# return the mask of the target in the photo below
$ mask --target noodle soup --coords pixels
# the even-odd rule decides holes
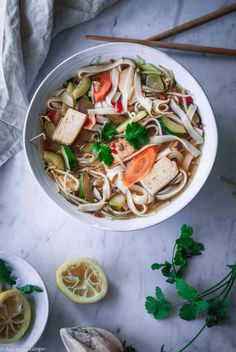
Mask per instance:
[[[79,69],[78,74],[67,81],[50,96],[47,102],[47,109],[41,119],[42,123],[41,144],[42,158],[45,164],[45,170],[52,179],[61,195],[81,211],[101,217],[124,219],[136,216],[148,216],[153,210],[157,211],[172,199],[183,192],[191,178],[201,152],[201,146],[204,142],[204,131],[198,111],[190,92],[175,81],[174,74],[170,69],[145,62],[140,58],[136,60],[123,58],[105,63],[96,63]]]

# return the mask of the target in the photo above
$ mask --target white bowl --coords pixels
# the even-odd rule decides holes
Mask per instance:
[[[33,97],[28,110],[25,123],[24,134],[24,144],[26,156],[30,168],[35,178],[42,188],[54,202],[68,213],[74,216],[82,221],[101,229],[116,231],[127,231],[145,228],[159,223],[174,215],[189,203],[193,199],[203,186],[212,168],[216,154],[218,141],[217,128],[213,112],[207,97],[199,84],[187,70],[173,59],[159,50],[145,46],[136,44],[115,43],[109,44],[101,45],[82,51],[70,57],[55,68],[43,81],[38,88]],[[45,172],[43,166],[39,151],[29,140],[40,133],[40,122],[37,116],[43,113],[45,109],[45,102],[52,92],[71,76],[75,74],[79,68],[89,64],[93,58],[101,56],[102,60],[116,59],[122,57],[134,58],[138,55],[157,66],[159,64],[173,70],[176,80],[184,87],[190,90],[194,97],[194,102],[198,105],[201,117],[204,125],[205,139],[198,168],[192,182],[188,185],[184,192],[166,206],[151,215],[147,217],[127,219],[128,220],[110,220],[103,218],[98,218],[86,213],[81,212],[57,193],[56,188],[52,181]]]
[[[27,298],[29,299],[32,311],[32,317],[29,329],[26,333],[20,340],[15,343],[11,344],[1,345],[0,351],[24,351],[26,352],[32,349],[36,344],[42,335],[45,329],[48,320],[49,310],[49,300],[47,290],[43,280],[39,274],[34,268],[34,267],[21,257],[12,253],[0,251],[0,259],[4,260],[9,267],[12,271],[13,278],[17,278],[18,280],[17,284],[20,286],[23,286],[27,284],[31,284],[36,285],[43,289],[43,292],[39,293],[34,293],[30,294]]]

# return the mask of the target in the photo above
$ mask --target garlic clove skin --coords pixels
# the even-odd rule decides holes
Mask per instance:
[[[74,327],[70,328],[64,328],[60,330],[60,334],[65,347],[68,352],[124,352],[123,344],[114,334],[106,330],[100,328],[90,327]]]

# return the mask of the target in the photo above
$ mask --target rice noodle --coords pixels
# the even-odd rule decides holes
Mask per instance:
[[[119,71],[118,67],[114,67],[112,70],[111,77],[112,83],[112,87],[110,91],[106,97],[106,103],[110,106],[112,106],[112,100],[114,97],[117,91],[119,79]]]
[[[181,119],[185,127],[189,134],[198,144],[202,144],[203,143],[203,139],[194,129],[189,120],[189,119],[182,109],[172,100],[171,99],[170,105],[173,110]]]
[[[183,169],[179,169],[179,172],[183,175],[181,183],[177,186],[173,185],[166,188],[156,194],[156,199],[159,200],[166,200],[173,197],[174,196],[180,192],[185,186],[188,178],[186,173]]]
[[[123,65],[127,65],[131,66],[135,68],[135,63],[133,60],[124,58],[120,58],[122,59],[117,60],[112,63],[103,64],[87,66],[82,68],[78,71],[78,74],[79,78],[84,78],[95,74],[101,72],[107,71],[112,69],[118,66]]]
[[[140,216],[144,216],[148,209],[147,205],[145,205],[145,204],[141,206],[142,208],[142,210],[138,210],[136,206],[135,205],[132,194],[130,190],[127,190],[127,194],[126,192],[127,198],[127,203],[129,207],[129,208],[135,215]]]
[[[131,87],[132,87],[134,79],[134,67],[132,66],[131,65],[128,69],[128,70],[124,84],[122,91],[122,101],[123,111],[126,112],[127,110],[128,104],[128,100],[130,96]]]
[[[136,69],[134,79],[134,83],[135,95],[137,99],[137,100],[144,109],[148,112],[151,117],[152,115],[152,101],[149,99],[144,97],[142,93],[141,77],[139,71],[139,69]]]

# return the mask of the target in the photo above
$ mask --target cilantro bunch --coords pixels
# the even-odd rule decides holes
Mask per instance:
[[[93,146],[93,150],[98,153],[98,159],[103,162],[107,165],[110,166],[113,164],[114,160],[110,146],[104,143],[111,140],[116,136],[117,132],[116,126],[107,122],[106,122],[103,127],[100,131],[100,138],[98,142]],[[136,149],[137,149],[144,144],[148,143],[149,139],[147,132],[147,129],[143,126],[134,122],[130,122],[126,127],[125,134],[119,135],[124,137],[128,142],[131,145]]]
[[[163,263],[154,263],[151,270],[161,270],[163,275],[168,283],[175,284],[177,295],[182,299],[181,303],[175,305],[166,298],[160,287],[156,287],[155,293],[155,297],[150,296],[146,297],[145,307],[147,312],[152,315],[155,319],[160,320],[166,318],[174,307],[180,306],[179,313],[179,317],[184,320],[191,321],[199,317],[202,313],[206,314],[205,322],[198,333],[181,349],[177,352],[185,351],[196,339],[206,327],[210,328],[223,322],[229,309],[229,303],[227,298],[232,288],[236,278],[236,263],[232,265],[228,265],[229,273],[221,280],[213,286],[202,292],[198,292],[197,289],[187,284],[183,277],[184,269],[187,267],[189,259],[195,256],[201,255],[204,248],[202,244],[193,240],[192,237],[193,231],[191,227],[187,225],[183,225],[181,229],[181,236],[176,240],[173,252],[171,262],[167,261]],[[165,348],[163,344],[160,352],[165,352]]]
[[[16,285],[16,280],[12,279],[11,274],[12,276],[12,271],[2,259],[0,259],[0,282],[1,282],[12,287],[12,286]],[[26,294],[29,294],[33,292],[43,292],[43,291],[40,287],[33,285],[26,285],[22,287],[16,287],[17,289]]]

